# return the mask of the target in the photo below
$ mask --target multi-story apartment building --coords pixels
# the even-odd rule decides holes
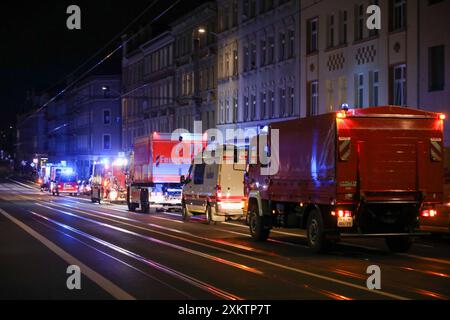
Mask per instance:
[[[218,0],[218,114],[217,118],[218,126],[223,131],[230,128],[251,128],[257,130],[271,122],[283,120],[300,116],[299,98],[300,94],[300,45],[299,38],[300,34],[299,11],[300,1],[292,0],[247,0],[243,1],[231,0]]]
[[[131,151],[136,138],[146,135],[154,131],[165,132],[171,132],[176,128],[175,115],[178,104],[175,94],[174,38],[169,30],[141,43],[130,51],[130,46],[125,46],[124,55],[122,62],[123,74],[122,102],[123,124],[123,143],[124,151]]]
[[[444,62],[450,60],[450,39],[445,30],[450,30],[450,21],[447,16],[450,11],[450,0],[378,0],[321,1],[305,0],[301,2],[301,45],[302,57],[300,90],[303,92],[301,102],[302,117],[336,110],[344,104],[354,107],[362,107],[384,105],[398,105],[424,109],[439,112],[449,112],[450,96],[448,81],[450,77],[450,64]],[[367,20],[372,13],[367,13],[368,7],[374,4],[380,7],[381,29],[370,30],[367,26]],[[445,145],[449,146],[450,132],[447,125]]]
[[[418,107],[417,85],[418,81],[418,24],[418,0],[379,0],[321,1],[303,0],[301,9],[302,69],[300,86],[304,93],[301,100],[302,116],[308,116],[337,110],[344,104],[357,108],[390,104],[394,105]],[[367,26],[368,17],[367,9],[370,4],[377,4],[381,10],[381,29],[370,30]]]
[[[80,178],[85,179],[90,178],[92,162],[107,158],[111,161],[121,153],[121,123],[120,78],[117,74],[111,76],[93,76],[88,78],[66,93],[64,97],[64,101],[66,108],[63,116],[65,120],[63,124],[64,128],[55,128],[54,135],[59,136],[60,130],[64,130],[64,135],[61,142],[64,146],[64,153],[55,158],[50,157],[50,161],[57,162],[64,160],[70,165],[76,168]]]
[[[425,109],[438,112],[446,112],[450,117],[450,35],[449,37],[450,23],[449,15],[450,11],[450,0],[430,0],[426,1],[419,1],[419,16],[418,20],[419,36],[419,59],[418,64],[419,76],[418,91],[419,106]],[[450,125],[447,123],[446,127],[445,144],[447,148],[448,167],[450,168]]]
[[[174,55],[176,71],[175,78],[175,94],[177,98],[178,105],[176,109],[177,128],[181,128],[193,132],[194,120],[201,120],[203,124],[203,130],[215,127],[216,123],[217,67],[217,40],[216,36],[217,28],[217,7],[215,2],[207,2],[186,15],[175,21],[171,25],[173,37],[175,38]]]

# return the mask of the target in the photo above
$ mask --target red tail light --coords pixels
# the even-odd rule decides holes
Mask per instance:
[[[221,187],[220,185],[216,185],[216,194],[217,202],[221,202],[222,194]]]
[[[333,216],[337,216],[342,218],[343,217],[351,217],[352,215],[352,211],[348,210],[339,210],[337,211],[331,211],[331,215]]]
[[[437,216],[437,210],[431,209],[427,209],[422,211],[422,217],[430,217],[432,218]]]

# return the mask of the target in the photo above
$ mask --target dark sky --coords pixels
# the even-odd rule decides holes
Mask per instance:
[[[76,0],[32,1],[9,1],[2,2],[2,9],[0,15],[0,99],[2,114],[0,118],[0,127],[9,126],[23,109],[27,90],[35,89],[37,93],[48,88],[56,83],[83,63],[121,31],[143,11],[153,0],[144,1],[140,0],[116,1],[98,0],[80,1]],[[66,27],[67,14],[65,9],[72,4],[80,5],[82,16],[82,31],[69,31]],[[183,0],[169,13],[160,20],[160,24],[166,24],[193,6],[205,1],[195,0]],[[146,24],[177,0],[160,0],[140,21],[133,25],[135,27]],[[101,69],[120,72],[120,54]],[[94,64],[120,43],[116,42],[81,70],[85,71]]]

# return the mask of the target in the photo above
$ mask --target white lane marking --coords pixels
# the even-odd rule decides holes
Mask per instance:
[[[185,247],[171,243],[158,239],[151,237],[146,236],[139,233],[98,221],[94,219],[90,219],[82,216],[65,211],[42,205],[38,205],[45,208],[59,212],[64,214],[70,216],[104,227],[123,233],[127,234],[155,243],[178,250],[198,256],[205,258],[205,259],[224,264],[238,269],[256,274],[262,275],[264,273],[256,268],[254,268],[245,265],[221,258],[217,256],[212,255]],[[71,209],[78,212],[84,212],[81,210]],[[109,219],[111,221],[115,220]]]
[[[307,237],[304,235],[287,232],[280,231],[274,230],[272,230],[271,233],[285,235],[294,237],[298,237],[304,239]],[[235,223],[225,222],[221,224],[223,224],[247,229],[248,227],[244,225]]]
[[[198,244],[205,247],[209,247],[214,249],[244,258],[260,262],[269,265],[277,267],[281,269],[287,270],[304,275],[339,284],[345,286],[357,289],[386,297],[393,299],[400,300],[409,300],[411,299],[394,294],[388,293],[383,291],[371,290],[366,287],[362,286],[356,284],[333,278],[315,273],[300,269],[288,266],[273,262],[272,261],[236,252],[222,248],[209,245],[177,236],[171,235],[146,228],[145,228],[116,220],[107,218],[102,219],[108,220],[151,232],[169,237],[183,241]],[[47,208],[52,210],[64,212],[60,210],[48,207]],[[84,213],[91,216],[96,216],[88,213]],[[46,206],[36,203],[43,207],[47,207]]]
[[[35,190],[35,188],[31,186],[25,184],[18,181],[14,180],[10,178],[7,179],[14,183],[19,185],[28,189],[32,189]]]
[[[52,223],[65,229],[75,233],[118,252],[141,262],[163,272],[171,275],[207,292],[211,293],[223,299],[230,300],[243,300],[241,298],[211,285],[202,281],[158,263],[152,260],[146,258],[138,254],[124,248],[118,246],[72,227],[34,212],[33,211],[29,211],[32,215],[39,217],[44,220]]]
[[[90,268],[86,265],[40,234],[22,222],[18,220],[0,208],[0,213],[8,219],[44,245],[63,260],[70,265],[76,265],[80,267],[84,275],[94,282],[116,299],[123,300],[135,300],[135,298],[125,291],[95,271]]]

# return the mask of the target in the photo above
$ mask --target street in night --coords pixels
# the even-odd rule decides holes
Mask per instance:
[[[127,3],[103,1],[33,3],[26,9],[11,3],[1,29],[5,49],[0,52],[1,109],[0,131],[0,300],[126,300],[167,301],[175,304],[153,305],[161,311],[184,319],[232,317],[275,318],[285,302],[339,300],[450,301],[450,160],[449,153],[450,77],[450,0],[429,1],[407,0],[354,1],[280,0],[152,1]]]

